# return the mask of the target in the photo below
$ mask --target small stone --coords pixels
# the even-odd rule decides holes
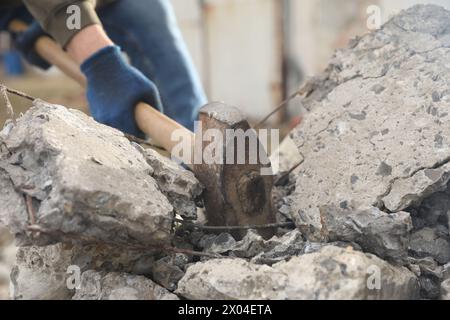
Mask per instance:
[[[425,221],[425,226],[434,227],[438,223],[445,221],[447,218],[447,213],[450,209],[450,197],[447,193],[443,192],[437,192],[432,195],[424,200],[420,205],[419,209],[419,217]]]
[[[410,242],[409,247],[410,252],[418,258],[432,256],[438,263],[443,264],[450,262],[450,244],[447,239],[438,236],[435,229],[429,228],[427,227],[412,233]]]
[[[439,92],[435,91],[432,94],[432,98],[433,102],[439,102],[441,99],[441,94]]]
[[[272,241],[267,241],[262,238],[259,234],[252,230],[249,230],[241,241],[237,242],[235,246],[232,251],[235,256],[243,258],[251,258],[257,255],[274,246]]]
[[[429,299],[438,299],[440,294],[440,280],[433,277],[426,276],[422,276],[419,278],[420,288],[420,293],[422,298]]]
[[[379,94],[385,90],[386,88],[380,84],[377,84],[375,85],[370,89],[376,94]]]
[[[201,194],[203,191],[203,187],[191,171],[185,169],[176,163],[161,155],[153,149],[148,149],[143,153],[150,166],[154,169],[153,176],[157,182],[163,194],[165,194],[174,208],[175,212],[186,219],[194,220],[197,216],[197,209],[195,201]]]
[[[185,273],[180,267],[175,264],[176,263],[172,257],[166,257],[157,261],[153,267],[152,275],[152,279],[157,283],[170,291],[176,290],[179,280],[183,277]]]
[[[399,261],[405,258],[407,254],[409,235],[412,228],[412,222],[409,213],[405,212],[400,212],[388,214],[374,207],[364,210],[357,210],[345,209],[334,207],[322,207],[320,210],[321,222],[321,231],[319,240],[324,242],[337,241],[354,242],[361,246],[365,251],[375,254],[383,258]],[[303,233],[310,234],[307,226],[301,226],[300,229]]]
[[[236,241],[231,234],[227,233],[222,233],[218,235],[207,235],[201,239],[199,245],[205,252],[215,253],[219,253],[219,254],[228,252],[234,249],[236,244]]]
[[[441,279],[443,274],[443,268],[431,257],[420,258],[418,259],[412,257],[408,257],[408,260],[410,264],[412,264],[417,265],[420,269],[420,273],[423,275],[428,275],[436,278]]]
[[[377,175],[379,175],[384,177],[389,176],[392,174],[392,167],[387,164],[384,162],[382,162],[379,166],[377,170],[376,176]]]
[[[300,255],[305,245],[301,234],[298,230],[294,230],[287,233],[280,238],[274,237],[269,241],[274,243],[272,244],[273,248],[260,253],[252,258],[251,262],[259,264],[266,264],[271,265],[278,262],[287,260],[294,256]]]

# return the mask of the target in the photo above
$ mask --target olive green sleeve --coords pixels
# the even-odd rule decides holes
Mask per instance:
[[[52,36],[61,46],[66,47],[75,34],[87,26],[94,24],[101,24],[95,10],[97,0],[22,0],[28,9],[39,22],[44,30]],[[68,11],[68,8],[73,5],[77,6],[76,10],[80,13],[79,20],[79,25],[72,24],[74,11]]]

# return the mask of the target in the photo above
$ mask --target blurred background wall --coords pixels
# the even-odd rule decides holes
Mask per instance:
[[[285,97],[296,90],[305,78],[317,74],[325,68],[335,49],[345,46],[351,38],[369,32],[367,21],[371,13],[367,13],[368,6],[377,5],[380,9],[382,23],[388,20],[391,15],[400,10],[419,3],[434,3],[450,9],[450,0],[172,0],[175,6],[181,27],[201,74],[211,100],[222,100],[238,106],[247,112],[252,119],[259,119],[262,115],[267,113]],[[290,114],[280,114],[274,121],[286,121],[298,111],[294,108]]]

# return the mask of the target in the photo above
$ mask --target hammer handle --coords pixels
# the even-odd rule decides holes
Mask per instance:
[[[63,49],[50,38],[47,36],[43,36],[36,40],[35,47],[36,52],[46,61],[56,66],[68,76],[73,79],[77,82],[84,88],[86,87],[86,80],[84,76],[81,72],[78,66],[69,55],[64,52]],[[10,30],[17,33],[27,31],[28,25],[18,20],[14,20],[10,23],[9,28]]]
[[[141,102],[136,105],[135,110],[135,119],[140,130],[149,136],[165,149],[170,152],[180,142],[171,140],[173,132],[177,130],[183,137],[189,137],[193,143],[194,139],[194,133],[184,127],[175,121],[166,116],[146,103]],[[51,64],[56,66],[68,76],[76,81],[85,89],[87,85],[86,77],[81,72],[79,67],[75,61],[53,40],[47,36],[42,36],[36,41],[35,48],[36,52],[45,60]],[[9,25],[9,29],[13,32],[23,32],[27,30],[28,25],[18,20],[14,20]]]

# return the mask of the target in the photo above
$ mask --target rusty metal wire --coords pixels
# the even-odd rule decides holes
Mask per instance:
[[[294,223],[292,222],[275,223],[260,225],[256,225],[234,226],[208,226],[195,223],[179,219],[170,219],[181,224],[185,226],[206,231],[229,231],[238,230],[263,229],[283,227],[295,227]]]
[[[4,100],[8,116],[13,122],[15,124],[16,124],[15,115],[15,113],[11,103],[8,96],[8,93],[27,99],[31,101],[35,101],[37,99],[27,94],[17,90],[13,89],[12,89],[1,83],[0,84],[0,93]]]
[[[161,245],[152,245],[131,244],[126,244],[110,242],[101,240],[91,237],[73,234],[47,230],[38,225],[29,225],[27,228],[28,231],[34,234],[42,234],[61,238],[70,239],[76,242],[80,242],[85,244],[102,245],[106,245],[111,247],[120,248],[127,250],[148,251],[164,252],[175,253],[180,253],[193,256],[213,258],[232,258],[232,257],[220,255],[214,253],[202,252],[181,248],[171,246]]]
[[[17,90],[10,88],[7,86],[1,83],[0,84],[0,88],[2,91],[6,91],[8,93],[13,94],[26,99],[33,101],[37,100],[36,98],[32,96]]]
[[[8,92],[6,87],[2,85],[1,87],[0,85],[0,91],[5,103],[6,108],[9,119],[11,119],[15,125],[15,115],[14,110],[8,96]]]
[[[255,130],[259,129],[274,115],[280,111],[287,106],[289,102],[290,102],[295,98],[300,95],[301,95],[301,90],[299,90],[291,95],[286,99],[279,104],[276,108],[265,117],[257,124],[254,127]]]

